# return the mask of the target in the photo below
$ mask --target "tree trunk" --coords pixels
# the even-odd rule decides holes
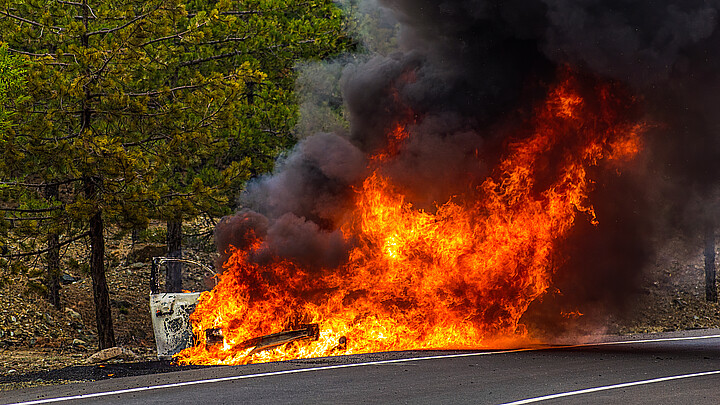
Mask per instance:
[[[705,234],[705,247],[704,251],[705,265],[705,278],[706,300],[710,302],[718,302],[718,297],[716,283],[715,250],[715,231],[713,225],[708,225]]]
[[[98,203],[102,178],[97,176],[86,176],[83,180],[84,193],[87,200],[94,204],[94,211],[89,222],[89,232],[91,247],[90,270],[92,280],[99,348],[101,350],[115,346],[115,341],[108,288],[105,275],[104,258],[105,253],[104,236],[104,227],[101,208]],[[85,89],[81,107],[81,132],[91,128],[92,110],[91,106],[92,100],[90,86],[84,86]],[[82,22],[85,29],[81,36],[81,43],[84,49],[89,49],[89,34],[90,8],[87,0],[82,0]],[[90,77],[90,68],[86,65],[84,71],[86,77]]]
[[[104,228],[101,209],[97,210],[90,219],[89,225],[89,229],[91,248],[90,271],[93,283],[93,288],[99,349],[101,350],[115,346],[115,341],[108,288],[105,274],[104,259],[105,249],[103,232]],[[88,200],[95,200],[97,197],[97,184],[100,180],[96,178],[89,178],[85,180],[85,193]]]
[[[167,257],[174,258],[182,258],[182,220],[170,221],[167,224]],[[176,262],[167,262],[166,292],[182,292],[182,263]]]
[[[47,290],[47,298],[49,302],[59,310],[62,310],[62,305],[60,297],[60,291],[61,287],[60,280],[60,248],[59,235],[53,231],[48,235],[47,242],[46,268],[45,283]],[[45,196],[48,201],[55,201],[59,199],[59,185],[49,185],[45,190]]]
[[[46,256],[46,274],[45,281],[47,289],[47,298],[49,302],[59,310],[62,310],[62,305],[60,295],[61,284],[60,283],[60,258],[59,235],[55,233],[51,233],[48,237],[47,246],[48,252]]]

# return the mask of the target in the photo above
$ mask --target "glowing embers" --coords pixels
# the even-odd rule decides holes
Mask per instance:
[[[528,336],[520,321],[531,302],[544,294],[552,283],[553,263],[562,256],[556,249],[557,241],[564,237],[579,215],[595,222],[595,212],[587,197],[593,183],[588,174],[590,166],[618,170],[620,162],[634,157],[640,149],[643,126],[631,118],[633,100],[618,87],[589,78],[577,79],[567,72],[558,86],[549,90],[547,100],[535,110],[534,117],[507,142],[505,155],[491,175],[478,187],[468,184],[464,193],[427,211],[416,208],[391,177],[382,174],[384,165],[399,157],[405,141],[413,136],[412,128],[398,124],[388,135],[388,148],[370,160],[369,175],[356,188],[355,204],[340,228],[347,241],[353,243],[346,262],[336,268],[311,268],[278,256],[259,264],[252,260],[254,252],[262,250],[264,241],[259,239],[247,250],[233,252],[215,289],[203,295],[191,319],[199,344],[180,353],[178,360],[183,363],[208,364],[230,364],[377,351],[440,348],[473,348],[504,344]],[[244,343],[255,337],[291,331],[310,323],[319,325],[317,340],[297,340],[255,353]],[[206,345],[205,329],[222,328],[223,345]],[[564,309],[570,318],[583,316],[574,309]]]

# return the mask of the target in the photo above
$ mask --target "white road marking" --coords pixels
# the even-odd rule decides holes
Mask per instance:
[[[603,391],[629,387],[656,383],[682,379],[689,378],[720,374],[720,370],[719,370],[705,372],[681,375],[670,376],[646,380],[637,381],[604,386],[553,394],[539,397],[532,398],[501,404],[502,405],[517,405],[534,403],[554,399]]]
[[[321,371],[355,367],[378,365],[416,361],[438,359],[454,358],[498,354],[532,350],[534,349],[515,349],[511,350],[492,352],[487,352],[465,353],[450,355],[429,356],[404,359],[387,360],[359,363],[317,367],[301,369],[296,369],[255,374],[234,376],[202,380],[133,388],[112,391],[53,398],[43,399],[32,401],[8,404],[9,405],[22,405],[41,404],[93,398],[161,389],[230,381],[264,377],[294,374],[317,371]]]
[[[720,335],[710,335],[708,336],[701,336],[670,338],[647,339],[630,341],[603,342],[558,346],[545,346],[537,348],[524,348],[500,351],[465,353],[409,358],[327,366],[262,373],[183,382],[141,387],[79,395],[42,399],[24,402],[8,404],[6,405],[33,405],[103,397],[114,395],[119,395],[147,391],[196,385],[256,378],[294,374],[357,367],[441,359],[461,358],[539,350],[584,347],[661,342],[695,340],[720,338]],[[666,377],[666,379],[688,378],[688,376],[697,376],[703,373],[695,375]],[[637,381],[625,384],[639,385]],[[720,370],[708,373],[718,374]],[[520,404],[526,402],[515,402],[511,404]],[[612,387],[620,388],[620,385]],[[659,381],[647,380],[654,382]]]
[[[681,341],[694,340],[711,339],[720,338],[720,335],[706,335],[704,336],[676,337],[677,338],[666,338],[646,339],[627,341],[622,341],[604,342],[588,343],[573,345],[563,346],[566,347],[587,347],[598,346],[615,345],[628,344],[649,343],[660,342]]]

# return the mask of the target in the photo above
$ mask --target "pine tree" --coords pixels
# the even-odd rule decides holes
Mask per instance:
[[[339,9],[330,1],[290,1],[286,0],[256,1],[237,2],[188,2],[188,14],[194,17],[216,13],[218,22],[203,26],[203,41],[185,45],[187,56],[176,68],[175,79],[182,80],[184,74],[206,74],[249,67],[260,74],[247,82],[239,99],[222,110],[214,119],[222,124],[214,127],[215,135],[203,138],[214,143],[212,147],[204,145],[204,154],[166,160],[161,177],[165,179],[164,186],[180,192],[160,206],[160,218],[167,221],[167,238],[168,256],[181,257],[182,222],[202,212],[212,217],[228,213],[235,197],[248,177],[270,170],[277,155],[291,146],[295,140],[292,134],[297,114],[297,107],[294,92],[296,74],[293,67],[301,60],[322,58],[347,49],[352,44],[343,33],[343,23]],[[167,291],[181,291],[181,264],[168,264]],[[179,149],[188,149],[184,146],[174,146]]]
[[[88,237],[99,343],[101,349],[115,345],[105,267],[105,230],[110,226],[129,228],[142,227],[152,218],[164,219],[175,226],[203,211],[217,216],[228,209],[230,198],[250,175],[268,170],[274,157],[293,142],[291,132],[296,108],[292,94],[293,66],[297,58],[324,57],[348,42],[341,34],[340,12],[328,1],[204,1],[152,0],[72,1],[0,1],[0,39],[12,54],[25,58],[33,67],[27,71],[27,98],[13,106],[17,122],[2,138],[5,154],[0,174],[3,197],[14,210],[6,224],[13,223],[14,246],[28,253],[5,253],[5,257],[45,252],[51,274],[60,247],[79,238]],[[46,285],[53,290],[52,274]]]

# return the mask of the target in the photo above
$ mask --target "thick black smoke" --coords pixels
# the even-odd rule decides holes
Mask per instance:
[[[720,214],[714,194],[720,180],[720,62],[719,1],[695,0],[638,1],[628,0],[516,0],[496,1],[464,0],[401,0],[343,1],[345,8],[361,12],[355,17],[366,32],[358,33],[369,52],[328,66],[328,78],[337,78],[323,90],[329,95],[338,83],[341,95],[333,94],[335,104],[342,100],[350,129],[326,133],[302,133],[297,147],[278,163],[275,173],[252,182],[241,198],[242,212],[224,220],[215,232],[221,253],[231,244],[244,247],[249,230],[266,240],[258,261],[272,255],[285,256],[319,268],[335,266],[345,260],[349,247],[342,239],[337,228],[350,206],[353,188],[366,173],[367,158],[386,146],[386,135],[400,118],[412,126],[413,136],[383,173],[402,185],[415,206],[428,209],[486,178],[496,160],[503,134],[536,102],[561,66],[625,84],[640,98],[648,121],[655,123],[648,133],[643,154],[633,169],[618,173],[598,173],[592,199],[600,225],[579,224],[561,246],[566,259],[558,262],[553,292],[532,307],[526,321],[543,325],[559,323],[557,318],[548,322],[545,316],[559,308],[579,308],[592,318],[621,308],[637,286],[642,271],[664,239],[705,229],[699,225]],[[307,97],[301,126],[305,132],[324,126],[307,120],[332,115],[318,97]],[[301,79],[310,93],[324,85],[317,67]]]

